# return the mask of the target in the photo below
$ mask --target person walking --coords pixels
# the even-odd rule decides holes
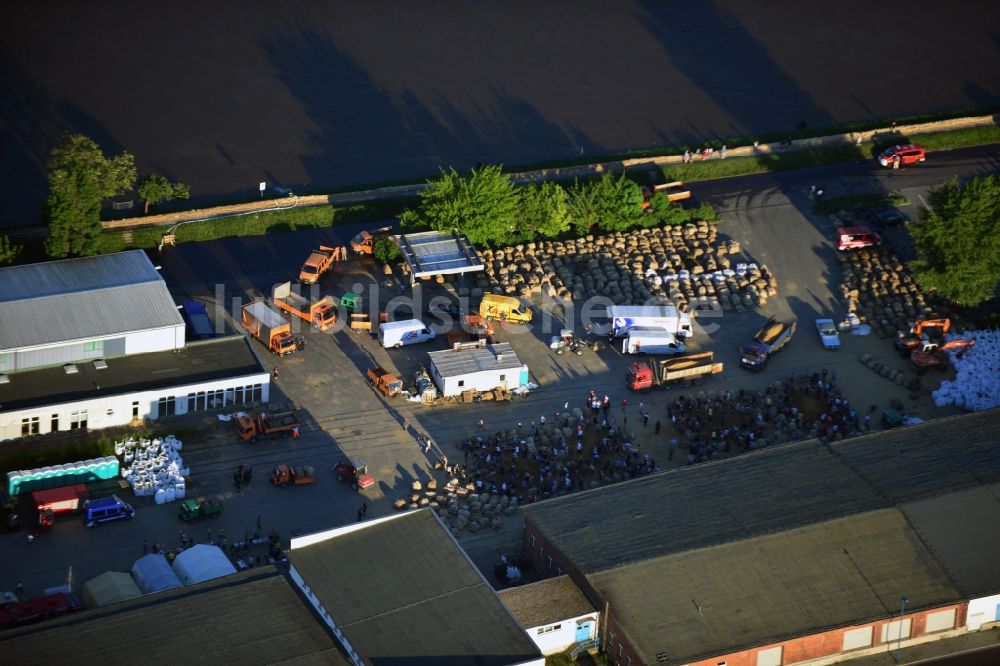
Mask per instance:
[[[277,382],[279,374],[279,370],[278,367],[274,367],[272,371],[272,375],[273,381]]]
[[[234,473],[234,486],[237,491],[240,491],[242,482],[243,474],[243,467],[241,464]]]
[[[15,591],[19,599],[24,600],[24,586],[22,581],[18,580],[15,587]]]
[[[683,154],[683,164],[689,164],[691,160],[691,158],[690,151],[686,148]]]
[[[643,412],[642,414],[643,422],[644,427],[648,426],[649,418],[650,418],[648,413],[647,412]]]
[[[482,430],[486,430],[485,420],[482,418],[480,418],[478,424],[479,429]]]
[[[661,428],[661,423],[658,419],[655,423],[655,429],[654,434],[659,436]]]
[[[363,511],[360,507],[357,512],[357,520],[358,522],[362,521],[364,516]]]
[[[721,148],[720,149],[720,159],[724,159],[726,158],[727,150],[727,145],[723,144]]]
[[[261,515],[258,514],[257,518],[256,519],[256,529],[258,533],[262,530],[262,520]]]
[[[244,475],[244,485],[248,486],[252,480],[252,467],[248,466],[245,470]]]
[[[294,426],[292,430],[292,435],[294,440],[295,440],[299,439],[300,435],[299,427],[298,426]]]

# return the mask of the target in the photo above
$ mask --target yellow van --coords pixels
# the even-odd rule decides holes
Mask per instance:
[[[514,323],[528,323],[532,318],[532,310],[522,305],[520,301],[514,297],[489,293],[485,293],[480,305],[479,312],[480,316],[487,320],[504,320]]]

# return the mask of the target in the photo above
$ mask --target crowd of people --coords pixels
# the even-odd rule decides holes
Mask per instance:
[[[590,391],[581,408],[570,409],[569,402],[547,422],[544,415],[528,424],[518,423],[515,429],[489,433],[484,420],[480,418],[477,434],[461,442],[464,463],[449,465],[444,458],[446,471],[463,483],[473,483],[477,492],[517,497],[522,503],[661,471],[655,459],[642,446],[639,435],[662,439],[667,444],[668,466],[699,463],[771,445],[815,437],[832,441],[870,429],[871,411],[860,417],[835,384],[835,374],[824,371],[808,375],[792,375],[759,391],[702,391],[696,396],[682,395],[666,401],[664,412],[638,400],[631,406],[627,397],[613,410],[611,397]]]

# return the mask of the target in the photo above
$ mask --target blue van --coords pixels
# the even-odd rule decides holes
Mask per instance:
[[[85,501],[83,509],[84,520],[86,527],[92,527],[98,524],[118,520],[130,520],[134,515],[135,511],[131,505],[119,499],[116,495],[108,497]]]

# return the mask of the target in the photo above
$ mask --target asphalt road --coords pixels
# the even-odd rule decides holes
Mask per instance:
[[[265,363],[281,367],[278,389],[302,407],[303,437],[297,442],[282,440],[251,446],[237,443],[231,425],[210,418],[194,425],[181,418],[176,426],[194,430],[183,452],[191,471],[190,495],[220,495],[226,504],[225,516],[207,525],[237,536],[251,530],[260,514],[266,531],[276,527],[286,539],[294,530],[312,531],[353,521],[361,501],[369,502],[369,517],[391,513],[391,499],[407,496],[411,482],[432,477],[432,464],[440,452],[459,460],[457,443],[474,432],[478,418],[485,416],[491,428],[508,427],[561,409],[566,401],[579,405],[588,387],[621,400],[626,359],[615,352],[556,357],[547,349],[547,332],[532,329],[527,335],[503,330],[499,337],[511,340],[542,387],[528,398],[503,404],[461,405],[428,408],[398,400],[384,401],[367,386],[363,373],[374,362],[396,370],[407,380],[430,348],[440,348],[444,342],[385,351],[367,334],[302,332],[310,339],[306,351],[281,359],[265,355]],[[936,155],[928,166],[891,174],[862,163],[777,175],[769,174],[696,185],[694,194],[722,209],[720,233],[739,239],[752,259],[767,264],[779,281],[779,295],[760,311],[726,316],[712,332],[696,337],[692,350],[715,349],[728,366],[725,374],[713,381],[713,389],[753,389],[792,373],[837,369],[839,384],[854,405],[884,404],[893,396],[905,401],[908,410],[929,417],[953,412],[934,408],[926,395],[914,400],[895,385],[876,377],[855,360],[864,351],[892,357],[889,341],[845,335],[842,353],[823,352],[810,326],[817,315],[843,316],[835,293],[837,277],[829,227],[809,213],[808,185],[821,180],[831,195],[890,187],[915,201],[941,179],[996,171],[998,150],[992,147]],[[0,536],[0,559],[7,564],[0,589],[23,579],[29,595],[64,581],[70,566],[78,584],[108,569],[127,570],[140,554],[143,539],[173,545],[183,524],[176,518],[176,507],[139,499],[136,520],[86,530],[80,522],[69,518],[30,545],[22,533]],[[176,246],[154,256],[178,301],[186,297],[216,298],[234,312],[231,298],[268,293],[272,283],[294,278],[310,247],[320,242],[345,243],[355,229],[340,228]],[[735,346],[753,334],[764,317],[770,315],[798,319],[801,333],[761,374],[749,374],[735,367]],[[515,519],[507,519],[503,531],[460,536],[474,561],[487,572],[499,553],[518,549],[520,528]],[[360,497],[330,477],[329,467],[345,456],[367,460],[378,484]],[[320,476],[314,487],[271,488],[265,477],[272,464],[288,461],[315,466]],[[370,284],[377,277],[370,261],[341,263],[322,283],[322,289],[338,295],[355,284]],[[238,493],[231,486],[231,473],[238,463],[254,465],[255,482],[247,492]],[[645,447],[662,462],[665,442],[642,432]],[[438,447],[428,456],[419,449],[414,435],[428,432]],[[646,401],[655,416],[673,393],[651,395]],[[188,531],[203,541],[204,526]]]
[[[35,223],[45,195],[45,161],[64,131],[85,132],[111,153],[130,150],[142,172],[155,171],[190,185],[196,203],[256,193],[259,181],[296,190],[429,177],[441,167],[467,168],[478,162],[519,164],[795,129],[802,122],[817,128],[842,122],[998,104],[1000,98],[994,29],[1000,14],[995,5],[982,3],[973,11],[945,11],[933,0],[887,3],[843,0],[834,5],[781,0],[762,5],[734,0],[694,3],[643,0],[474,3],[452,1],[427,4],[386,0],[364,3],[291,0],[277,10],[263,3],[177,1],[152,5],[113,1],[89,5],[12,0],[0,6],[0,155],[0,225],[20,227]]]

